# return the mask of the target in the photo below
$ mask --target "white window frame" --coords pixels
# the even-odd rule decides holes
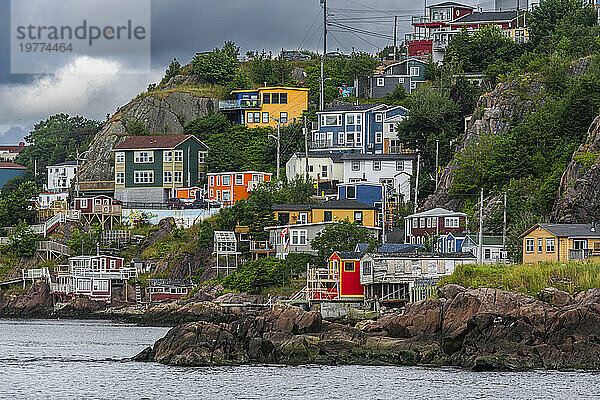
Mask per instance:
[[[183,183],[183,171],[174,171],[174,182],[177,183]]]
[[[231,184],[231,176],[229,175],[223,175],[222,180],[222,185],[225,186],[230,186]]]
[[[149,183],[154,183],[154,171],[152,170],[142,170],[138,171],[134,171],[134,183],[138,184]]]
[[[346,189],[346,198],[351,199],[356,199],[356,186],[347,186]],[[352,197],[350,197],[349,190],[350,189],[354,190],[352,191],[354,192]]]
[[[172,171],[163,171],[163,183],[173,183],[173,175]]]
[[[410,67],[410,76],[412,77],[419,76],[419,67]]]
[[[396,171],[403,171],[404,169],[404,161],[402,160],[397,160],[396,163]]]
[[[169,150],[163,152],[163,162],[172,162],[173,160],[173,151]]]
[[[372,167],[373,171],[381,171],[381,161],[379,160],[373,160],[372,163]]]
[[[351,171],[360,171],[361,169],[360,161],[351,161]]]
[[[322,127],[335,126],[342,126],[342,114],[324,114],[322,115],[321,116],[321,125]],[[335,118],[336,119],[335,123],[329,123],[332,121],[327,121],[328,118],[331,119]]]
[[[244,184],[243,179],[243,174],[236,174],[235,177],[235,185],[242,185]]]
[[[135,151],[134,154],[134,163],[138,164],[147,163],[153,163],[154,161],[154,151]]]
[[[115,162],[119,164],[124,163],[125,163],[125,153],[123,152],[116,152],[115,155]]]
[[[183,162],[183,150],[175,150],[174,153],[174,162]]]
[[[385,78],[381,77],[378,77],[377,80],[376,84],[378,87],[382,87],[385,86]]]
[[[268,124],[269,122],[269,113],[267,112],[262,112],[262,123],[264,124]]]
[[[200,164],[204,164],[206,160],[207,154],[207,152],[201,151],[199,151],[198,154],[198,163]]]
[[[400,84],[404,84],[405,82],[405,78],[401,77],[398,79],[398,81]]]
[[[544,239],[542,238],[538,238],[537,243],[537,249],[538,253],[543,253],[544,247]]]
[[[530,254],[535,252],[535,240],[532,238],[526,238],[525,241],[525,252]]]
[[[326,165],[322,165],[321,168],[321,177],[323,178],[327,178],[328,176],[328,166]]]
[[[445,227],[448,228],[459,228],[460,224],[460,218],[458,217],[445,217],[444,224]]]
[[[88,199],[80,199],[80,208],[82,209],[86,209],[88,206]]]
[[[382,122],[383,120],[383,114],[381,113],[376,113],[375,116],[375,122]]]
[[[227,202],[231,201],[230,190],[224,190],[222,193],[222,200],[223,202]]]
[[[123,172],[116,172],[115,175],[115,184],[120,185],[126,184],[125,183],[125,173]]]
[[[556,241],[555,243],[555,238],[546,238],[546,253],[554,253],[555,251],[555,247]]]
[[[426,218],[419,218],[419,227],[421,228],[425,228],[426,226]]]
[[[249,124],[254,123],[253,112],[247,112],[246,121]]]
[[[383,133],[381,132],[375,132],[375,143],[377,144],[381,144],[383,141]]]
[[[210,176],[209,179],[209,187],[213,187],[214,185],[214,176]]]
[[[279,120],[280,124],[286,124],[288,121],[288,113],[286,112],[280,112],[280,115]]]
[[[341,132],[339,133],[338,134],[338,145],[344,145],[344,137],[345,135]]]
[[[412,227],[414,228],[418,228],[418,218],[412,218]]]

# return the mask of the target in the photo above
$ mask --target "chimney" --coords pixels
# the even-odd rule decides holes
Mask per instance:
[[[592,222],[591,227],[591,232],[596,232],[595,222],[596,221]]]

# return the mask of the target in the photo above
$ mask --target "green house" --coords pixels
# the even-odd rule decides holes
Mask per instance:
[[[175,189],[197,186],[201,180],[205,170],[205,160],[208,153],[208,147],[202,142],[192,135],[173,134],[154,136],[135,136],[127,139],[113,149],[115,162],[115,198],[124,202],[153,203],[164,203],[169,198],[174,197]]]

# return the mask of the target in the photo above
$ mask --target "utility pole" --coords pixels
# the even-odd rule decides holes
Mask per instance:
[[[80,196],[79,185],[80,184],[79,179],[80,170],[79,165],[79,160],[80,156],[79,151],[77,148],[76,155],[76,194],[78,198]],[[36,169],[37,171],[37,167],[36,165]]]
[[[320,111],[323,111],[324,107],[324,65],[327,52],[327,41],[326,43],[327,35],[327,13],[326,0],[320,0],[323,7],[323,55],[321,59],[321,65],[320,88]]]
[[[439,140],[436,140],[436,154],[435,173],[435,188],[437,191],[439,180]]]
[[[393,60],[396,61],[397,59],[397,16],[394,16],[394,26],[393,45],[394,45]]]
[[[309,168],[308,147],[308,138],[307,119],[305,114],[304,119],[304,128],[303,128],[305,147],[305,174],[306,180],[308,183],[309,177]]]
[[[479,243],[478,250],[477,263],[480,264],[482,263],[483,244],[482,245],[483,239],[483,209],[484,205],[483,188],[481,189],[480,200],[480,205],[479,226]]]
[[[382,183],[382,233],[383,231],[382,239],[382,243],[386,243],[386,231],[385,227],[386,217],[386,200],[387,202],[386,183]]]
[[[503,251],[506,251],[506,247],[507,229],[507,194],[508,193],[504,192],[504,197],[503,201],[504,205],[503,216]]]
[[[280,121],[281,120],[277,119],[277,173],[276,175],[278,182],[280,178]]]
[[[419,182],[420,164],[420,153],[418,153],[417,156],[417,170],[416,177],[415,190],[415,194],[414,198],[415,200],[414,204],[414,208],[413,212],[416,212],[417,208],[418,198],[418,186]]]

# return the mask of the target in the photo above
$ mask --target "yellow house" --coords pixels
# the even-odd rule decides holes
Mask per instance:
[[[538,223],[521,235],[523,242],[523,263],[530,263],[549,262],[556,261],[561,262],[586,260],[600,255],[600,231],[596,230],[595,224],[562,224]]]
[[[237,122],[245,125],[251,128],[260,127],[277,127],[277,120],[282,125],[302,121],[303,112],[308,110],[308,88],[290,87],[285,87],[278,86],[274,87],[263,87],[253,90],[236,90],[231,92],[238,98],[234,100],[220,101],[219,106],[220,110],[225,111],[232,111],[239,112]]]
[[[377,222],[377,214],[375,208],[351,199],[342,199],[338,200],[331,200],[323,203],[311,205],[295,205],[279,204],[273,206],[275,217],[281,225],[328,222],[331,221],[342,221],[346,219],[357,224],[369,227],[375,227]]]

